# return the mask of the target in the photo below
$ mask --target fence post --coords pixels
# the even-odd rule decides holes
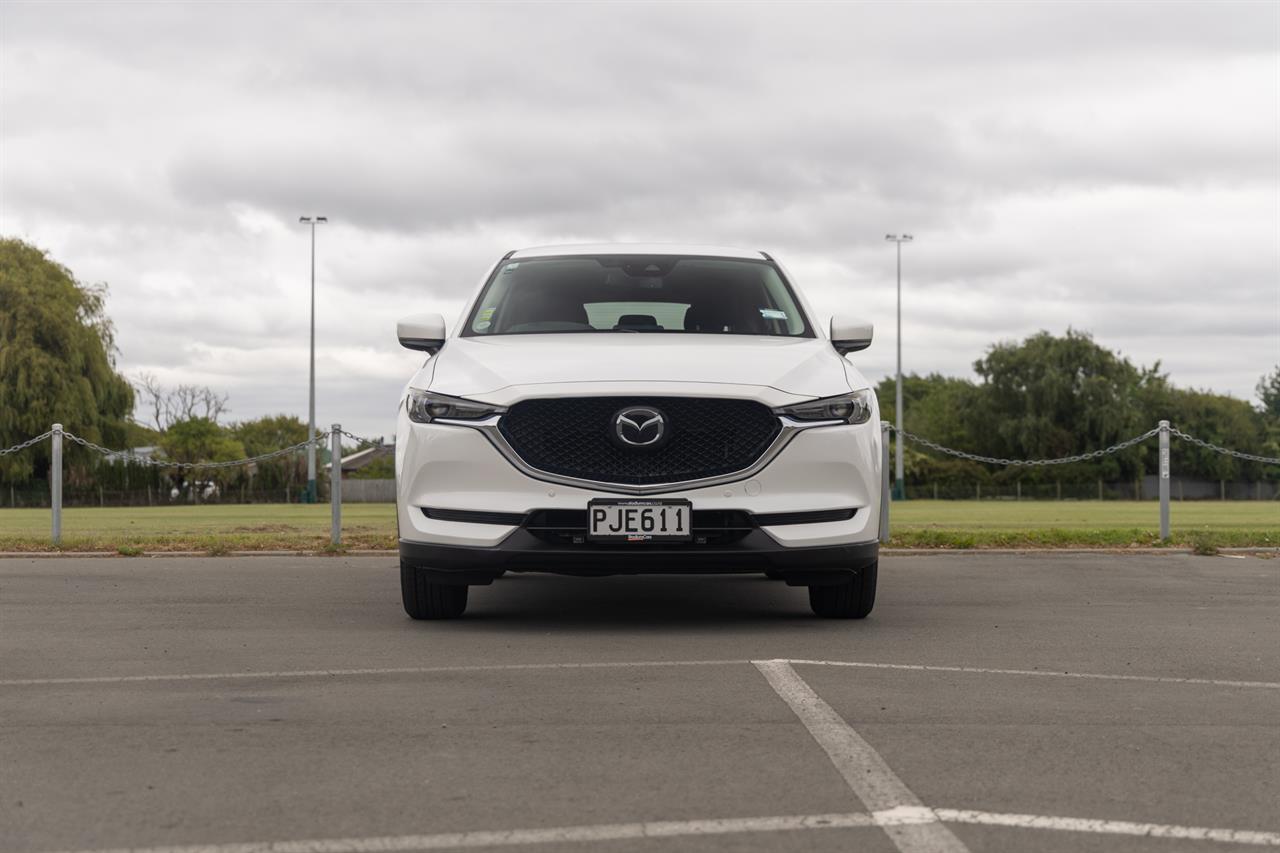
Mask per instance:
[[[1162,540],[1169,540],[1170,533],[1170,425],[1168,420],[1160,420],[1158,425],[1159,429],[1159,476],[1158,480],[1160,509],[1160,536]]]
[[[59,422],[52,425],[51,449],[50,486],[52,514],[52,541],[54,545],[60,544],[61,535],[62,475],[63,428]]]
[[[335,423],[331,428],[330,496],[331,500],[331,543],[336,546],[341,543],[341,494],[342,472],[341,429],[340,425]]]
[[[890,457],[889,428],[887,422],[882,422],[882,451],[881,458],[882,466],[879,527],[880,531],[879,541],[883,544],[889,543],[890,483]]]

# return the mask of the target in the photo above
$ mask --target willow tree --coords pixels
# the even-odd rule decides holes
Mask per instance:
[[[68,430],[91,441],[113,447],[122,447],[126,437],[126,424],[133,407],[133,393],[129,383],[116,371],[113,327],[105,312],[106,286],[80,284],[67,268],[49,258],[45,252],[18,239],[0,238],[0,448],[8,447],[48,430],[51,423],[60,422]],[[0,457],[0,481],[23,482],[43,473],[48,467],[49,443],[45,441],[23,452]],[[70,460],[80,455],[72,448],[68,448]]]

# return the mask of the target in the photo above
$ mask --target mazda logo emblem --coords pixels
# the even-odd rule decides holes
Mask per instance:
[[[611,430],[611,436],[619,445],[629,448],[656,448],[665,443],[669,433],[666,417],[659,410],[646,407],[629,407],[614,414]]]

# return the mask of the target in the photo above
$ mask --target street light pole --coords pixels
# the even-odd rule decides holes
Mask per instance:
[[[902,244],[914,240],[911,234],[888,234],[885,239],[896,243],[897,263],[897,356],[895,426],[900,431],[903,427],[902,341],[902,312],[901,257]],[[905,499],[904,467],[903,458],[903,440],[899,432],[895,441],[895,480],[892,498],[900,500]]]
[[[301,216],[299,222],[310,225],[311,235],[310,297],[310,334],[308,439],[312,441],[307,448],[307,483],[304,501],[308,503],[315,503],[318,496],[316,482],[316,445],[314,441],[316,429],[315,398],[315,228],[317,224],[327,223],[327,216]]]

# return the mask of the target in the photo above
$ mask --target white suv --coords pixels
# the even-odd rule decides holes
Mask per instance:
[[[812,611],[823,617],[863,618],[873,608],[877,576],[881,459],[879,415],[875,392],[844,355],[871,345],[872,327],[858,321],[833,319],[827,338],[779,265],[765,252],[691,246],[602,245],[535,248],[509,252],[490,270],[450,337],[439,314],[410,317],[397,324],[400,344],[432,354],[408,383],[399,405],[396,447],[398,533],[404,608],[414,619],[455,618],[466,608],[468,585],[487,585],[507,571],[535,571],[588,576],[636,573],[759,573],[808,588]]]

